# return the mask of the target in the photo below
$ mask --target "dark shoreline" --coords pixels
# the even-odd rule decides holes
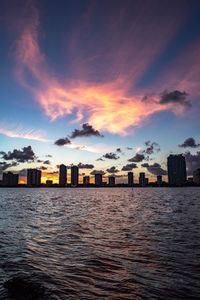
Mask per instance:
[[[93,188],[133,188],[131,189],[140,188],[191,188],[189,187],[199,188],[200,186],[198,185],[193,185],[175,186],[167,186],[169,185],[163,186],[155,186],[151,185],[147,186],[131,186],[133,187],[125,185],[105,186],[82,186],[82,185],[74,187],[70,186],[58,186],[60,185],[48,186],[44,185],[38,186],[33,186],[20,185],[16,186],[0,186],[0,188],[24,188],[29,189],[38,188],[36,189],[43,188],[55,188],[68,189]]]

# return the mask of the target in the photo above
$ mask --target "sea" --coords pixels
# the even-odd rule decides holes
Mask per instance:
[[[0,188],[0,300],[18,299],[23,300],[35,300],[98,299],[114,300],[127,299],[133,300],[154,299],[166,300],[191,299],[200,299],[200,187],[187,187],[183,188],[9,188]]]

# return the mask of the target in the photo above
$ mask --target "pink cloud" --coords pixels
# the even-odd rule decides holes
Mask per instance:
[[[112,21],[108,30],[105,40],[108,44],[101,47],[91,56],[91,52],[81,51],[81,32],[77,31],[74,35],[69,46],[69,53],[71,53],[73,79],[64,81],[59,80],[46,64],[45,55],[41,52],[39,44],[39,20],[37,11],[34,9],[32,14],[26,25],[21,32],[16,44],[16,75],[18,80],[28,89],[34,94],[36,100],[44,110],[47,116],[53,120],[68,115],[75,115],[74,122],[88,122],[98,129],[123,135],[127,134],[129,128],[139,126],[154,113],[167,109],[174,110],[173,106],[160,104],[158,96],[152,97],[151,101],[143,101],[143,93],[130,93],[130,89],[134,91],[134,85],[150,64],[155,60],[157,55],[161,52],[179,27],[182,19],[174,17],[169,23],[164,13],[158,16],[158,20],[155,23],[154,19],[156,12],[156,5],[153,7],[146,3],[140,12],[135,13],[134,20],[131,27],[125,33],[122,27],[125,15],[121,15],[121,19]],[[99,72],[105,75],[105,80],[97,81],[91,79],[99,70],[92,66],[103,64],[102,68]],[[93,44],[96,41],[92,39],[88,46],[93,51]],[[85,30],[89,25],[87,18],[84,18]],[[145,14],[147,9],[149,9],[149,13]],[[159,21],[162,26],[158,26]],[[180,111],[175,110],[178,114]],[[86,34],[87,30],[83,32]]]

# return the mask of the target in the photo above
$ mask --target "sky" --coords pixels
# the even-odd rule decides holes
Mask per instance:
[[[175,1],[157,0],[60,0],[42,1],[26,0],[0,1],[0,164],[0,174],[5,171],[19,172],[21,182],[25,181],[26,169],[38,167],[42,170],[42,181],[53,179],[57,183],[58,167],[62,162],[69,167],[73,164],[80,167],[80,181],[84,174],[92,176],[100,170],[105,177],[115,174],[117,182],[126,182],[127,171],[133,171],[137,182],[139,172],[145,172],[152,182],[158,174],[166,177],[166,164],[167,156],[172,153],[176,154],[183,153],[186,158],[188,177],[200,164],[200,124],[199,120],[200,106],[199,80],[200,76],[200,2],[196,0],[179,0]]]

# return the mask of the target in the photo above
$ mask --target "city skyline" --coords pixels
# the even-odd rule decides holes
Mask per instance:
[[[134,172],[129,171],[123,176],[119,176],[113,173],[107,176],[101,171],[95,171],[89,175],[84,174],[79,172],[79,166],[72,165],[68,166],[61,164],[59,167],[58,182],[51,179],[46,179],[45,183],[41,181],[42,175],[42,170],[34,168],[26,170],[27,174],[27,179],[25,184],[19,183],[19,174],[14,173],[10,172],[3,172],[2,180],[0,180],[0,187],[13,187],[20,186],[35,187],[39,187],[44,186],[44,184],[48,187],[58,186],[59,187],[81,187],[79,186],[88,187],[110,187],[125,186],[132,187],[136,186],[143,187],[154,186],[161,187],[172,186],[170,187],[193,186],[198,186],[200,183],[200,168],[194,170],[192,176],[188,177],[187,174],[186,159],[182,154],[174,155],[170,154],[167,158],[167,170],[165,176],[163,176],[161,170],[156,177],[156,181],[150,181],[145,172],[139,172],[139,179],[135,179]],[[122,178],[126,178],[125,182],[116,182],[116,178]],[[168,177],[167,182],[163,178],[167,176]],[[68,170],[70,169],[70,175]]]
[[[51,172],[52,166],[50,160],[51,157],[48,155],[41,161],[35,154],[31,146],[25,147],[21,150],[14,149],[14,150],[7,153],[1,151],[0,154],[5,160],[0,162],[1,169],[0,180],[4,173],[11,171],[12,172],[19,175],[19,184],[27,184],[27,169],[37,169],[41,171],[41,182],[44,183],[48,180],[51,180],[55,183],[59,183],[61,179],[61,172],[58,170],[63,167],[64,176],[68,182],[71,182],[71,174],[66,171],[74,167],[79,169],[79,179],[82,184],[84,176],[90,176],[90,180],[94,181],[95,173],[100,174],[104,176],[104,178],[109,179],[109,176],[114,176],[117,183],[126,183],[127,179],[127,175],[129,172],[133,172],[137,182],[140,182],[139,177],[141,173],[145,173],[149,179],[149,182],[154,182],[157,176],[162,176],[164,181],[168,182],[168,171],[167,173],[168,166],[167,159],[162,165],[155,162],[151,162],[151,157],[156,151],[161,152],[153,147],[159,147],[158,143],[152,143],[150,146],[148,142],[146,149],[136,153],[132,158],[128,159],[125,165],[114,163],[110,163],[110,167],[98,169],[92,164],[90,162],[84,163],[79,162],[77,165],[73,163],[68,165],[63,163],[54,167]],[[183,153],[174,154],[170,153],[168,158],[171,156],[182,156],[185,158],[186,168],[186,177],[190,177],[193,176],[193,172],[200,168],[200,163],[199,158],[187,151]],[[116,151],[104,154],[99,159],[100,161],[104,161],[102,157],[106,157],[108,161],[115,161],[119,159],[122,152],[122,150],[116,149]],[[189,148],[184,145],[184,143],[195,143],[195,148],[199,147],[194,139],[187,139],[180,147]],[[19,169],[19,165],[23,165],[24,169]],[[3,168],[5,164],[7,168]],[[121,169],[117,167],[121,165]],[[198,156],[200,153],[198,150]],[[64,183],[60,184],[64,186]]]
[[[71,163],[79,166],[80,178],[101,171],[106,177],[115,174],[117,182],[126,182],[128,171],[134,171],[135,178],[139,178],[139,173],[145,172],[150,181],[154,181],[157,175],[162,175],[167,180],[167,157],[171,154],[185,154],[188,177],[200,167],[200,127],[199,118],[200,108],[198,80],[200,73],[198,65],[200,49],[200,5],[198,1],[176,1],[169,5],[167,1],[87,1],[60,1],[58,6],[57,1],[30,1],[18,0],[0,4],[0,36],[2,43],[0,50],[2,59],[0,63],[0,74],[2,79],[0,83],[1,97],[0,122],[0,180],[3,173],[8,171],[20,173],[20,183],[26,183],[26,168],[39,168],[42,172],[42,183],[48,180],[59,181],[58,166],[62,164],[71,167]]]

